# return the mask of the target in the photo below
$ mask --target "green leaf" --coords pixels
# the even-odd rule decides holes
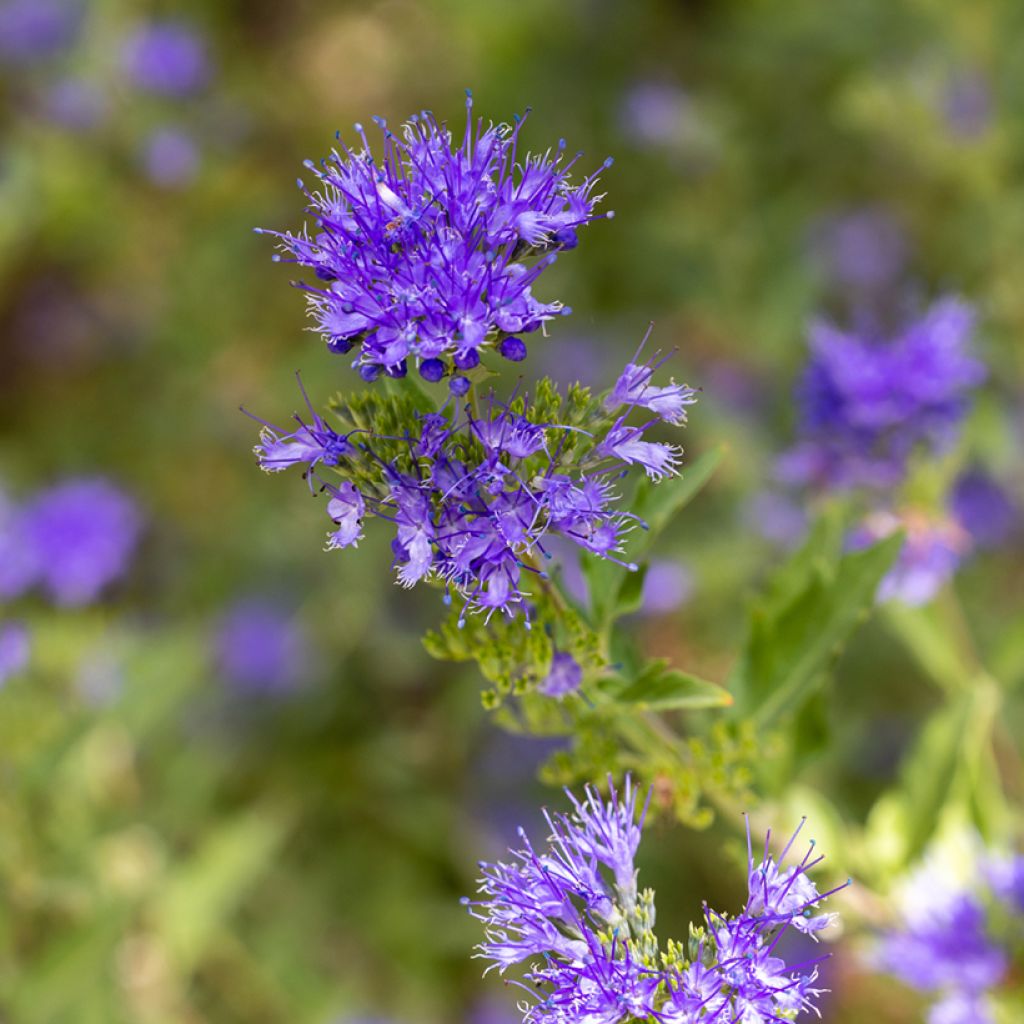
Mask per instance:
[[[155,911],[156,924],[169,951],[181,970],[188,971],[199,960],[218,931],[228,926],[228,920],[245,894],[273,864],[276,851],[286,837],[290,827],[286,816],[263,807],[238,816],[213,831],[192,859],[176,872],[165,885]]]
[[[637,545],[645,552],[654,540],[677,513],[706,485],[724,457],[726,447],[719,445],[704,453],[678,476],[656,483],[645,477],[640,480],[630,509],[647,523],[646,539]]]
[[[786,712],[797,710],[824,678],[824,673],[861,620],[865,618],[873,606],[878,585],[894,561],[904,540],[899,533],[872,547],[843,556],[831,567],[825,559],[808,559],[806,549],[794,557],[807,565],[802,587],[790,582],[769,592],[766,601],[753,608],[748,639],[739,662],[730,679],[729,690],[736,695],[736,713],[754,716],[762,726]]]
[[[642,710],[698,709],[728,706],[732,702],[732,697],[726,689],[715,683],[669,668],[666,661],[659,659],[650,662],[638,676],[628,681],[615,680],[603,687],[604,692],[610,696],[616,704],[633,706]]]
[[[385,377],[385,389],[390,393],[408,400],[419,413],[434,413],[443,403],[447,395],[447,387],[443,392],[439,391],[440,399],[431,394],[416,374],[410,373],[400,378]]]

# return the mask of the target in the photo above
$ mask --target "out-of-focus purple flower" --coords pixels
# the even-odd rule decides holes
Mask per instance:
[[[30,587],[37,578],[39,567],[38,555],[28,543],[23,510],[0,491],[0,599],[11,599],[17,597]]]
[[[470,1011],[467,1024],[518,1024],[519,1016],[505,1003],[493,998],[486,998],[475,1004]]]
[[[692,572],[684,565],[676,561],[662,560],[653,560],[648,567],[642,590],[642,602],[641,609],[644,614],[663,615],[677,610],[689,601],[694,591],[694,580]]]
[[[918,606],[929,602],[953,576],[970,548],[970,539],[963,529],[951,520],[935,519],[916,512],[908,512],[898,515],[888,512],[876,512],[869,516],[848,538],[848,546],[854,550],[870,546],[900,530],[905,531],[905,541],[895,564],[881,582],[877,596],[879,602],[895,600],[911,606]]]
[[[68,48],[77,36],[81,20],[81,4],[75,0],[8,0],[0,5],[0,62],[26,63],[52,56]]]
[[[960,139],[975,139],[984,133],[991,124],[993,116],[992,92],[989,83],[983,75],[976,71],[956,74],[948,83],[943,99],[943,113],[951,132]]]
[[[905,265],[907,254],[907,241],[903,229],[888,211],[877,207],[868,206],[851,210],[823,219],[812,233],[812,253],[823,262],[828,277],[837,287],[867,293],[874,293],[889,286],[898,279]]]
[[[154,131],[145,142],[143,153],[143,163],[146,175],[157,186],[170,189],[185,187],[194,181],[199,171],[200,161],[199,151],[192,137],[184,131],[169,126]]]
[[[1020,915],[1024,915],[1024,854],[1008,856],[997,855],[988,857],[983,864],[982,869],[986,880],[992,891],[1003,906]]]
[[[926,1019],[927,1024],[997,1024],[996,1017],[988,999],[982,996],[960,992],[954,992],[942,997],[929,1008]]]
[[[688,118],[692,116],[692,100],[683,89],[670,83],[653,81],[642,81],[634,84],[623,95],[619,110],[619,121],[623,134],[641,146],[675,146],[684,133]]]
[[[806,534],[808,523],[807,513],[804,507],[791,497],[778,491],[762,489],[752,495],[746,504],[743,515],[744,523],[766,540],[787,549],[795,547]]]
[[[779,474],[790,482],[838,487],[863,486],[891,487],[902,479],[911,452],[920,447],[937,454],[947,449],[957,438],[973,390],[985,377],[985,367],[970,354],[970,340],[974,325],[973,309],[959,300],[947,298],[937,302],[893,340],[876,342],[848,334],[824,322],[815,323],[811,330],[811,358],[797,392],[802,415],[802,441],[780,461]]]
[[[0,623],[0,686],[24,670],[29,661],[31,650],[31,639],[27,628],[23,623],[10,621]]]
[[[66,77],[60,79],[51,85],[46,95],[44,109],[46,116],[53,122],[73,131],[87,132],[97,127],[104,119],[108,110],[107,98],[96,85],[80,78]]]
[[[569,310],[558,303],[543,304],[534,298],[530,287],[560,251],[576,247],[577,229],[595,219],[597,173],[573,185],[569,172],[576,159],[563,161],[564,145],[539,157],[518,153],[519,137],[524,121],[487,127],[473,118],[472,101],[468,98],[466,129],[461,143],[427,111],[411,119],[396,136],[381,119],[374,119],[384,138],[381,158],[374,157],[362,125],[355,126],[362,147],[353,151],[344,146],[320,164],[306,163],[321,190],[307,193],[313,232],[277,234],[290,261],[314,270],[318,285],[304,284],[313,317],[331,351],[346,353],[358,345],[356,364],[365,380],[405,374],[410,359],[430,381],[449,371],[470,368],[486,348],[517,361],[525,355],[525,343],[518,336]]]
[[[980,468],[972,468],[960,476],[954,486],[950,499],[950,509],[954,518],[970,535],[974,545],[980,548],[998,547],[1008,539],[1019,524],[1019,511],[1008,492],[994,479]]]
[[[307,680],[310,668],[309,644],[306,635],[292,615],[276,602],[261,598],[248,598],[236,602],[222,617],[214,640],[218,667],[229,684],[240,692],[255,694],[280,694],[295,690]]]
[[[700,103],[682,88],[669,82],[647,80],[634,83],[624,92],[618,105],[617,121],[621,134],[638,148],[654,151],[684,164],[686,170],[701,172],[714,165],[722,146],[714,120],[705,115]]]
[[[985,893],[983,873],[974,871],[978,864],[954,870],[935,848],[898,889],[894,901],[899,923],[882,935],[872,956],[874,966],[897,977],[909,986],[933,996],[934,1001],[927,1018],[929,1024],[995,1024],[987,996],[1005,978],[1010,965],[1008,952],[990,929],[990,893]]]
[[[141,533],[142,523],[136,503],[124,492],[103,478],[72,478],[38,493],[24,506],[21,517],[24,540],[36,561],[35,579],[58,605],[81,605],[96,600],[106,587],[125,574]]]
[[[211,66],[206,42],[194,27],[182,21],[172,20],[156,20],[140,26],[126,39],[122,48],[122,65],[130,81],[139,89],[167,96],[182,97],[196,93],[206,85],[211,75]]]
[[[561,697],[578,690],[582,680],[582,668],[572,655],[563,651],[555,651],[548,674],[537,686],[538,692],[551,697]]]
[[[822,858],[814,856],[813,844],[799,863],[783,869],[782,864],[798,835],[794,834],[777,861],[767,853],[759,865],[749,858],[747,905],[735,917],[706,910],[704,937],[693,961],[666,966],[656,953],[654,892],[638,890],[634,862],[646,809],[637,819],[636,796],[628,780],[621,797],[613,789],[607,802],[589,787],[568,815],[546,815],[551,832],[546,847],[535,847],[521,830],[522,849],[512,851],[509,862],[481,863],[480,900],[463,902],[485,925],[486,937],[478,953],[501,973],[518,964],[528,964],[522,987],[536,1002],[519,1006],[527,1024],[565,1024],[571,1020],[608,1024],[652,1018],[669,1024],[696,1024],[698,1020],[748,1022],[788,1019],[815,1004],[816,960],[791,968],[778,956],[777,937],[791,925],[813,934],[831,919],[813,912],[829,892],[821,895],[805,873]]]

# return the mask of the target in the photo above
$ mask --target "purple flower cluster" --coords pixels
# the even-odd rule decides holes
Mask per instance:
[[[684,384],[651,385],[652,364],[629,363],[602,406],[589,399],[584,416],[591,428],[539,419],[525,399],[503,404],[492,397],[479,412],[453,396],[445,412],[410,414],[403,437],[397,440],[359,430],[338,433],[310,408],[310,423],[296,417],[298,428],[289,433],[267,425],[255,450],[262,468],[273,473],[297,464],[329,496],[327,510],[336,527],[327,537],[329,550],[357,545],[367,514],[390,521],[396,530],[392,548],[399,582],[408,588],[424,579],[436,579],[463,596],[465,611],[528,613],[527,577],[547,577],[542,569],[548,538],[561,537],[594,554],[636,568],[619,558],[626,534],[641,521],[616,506],[615,480],[637,464],[655,481],[675,472],[682,451],[674,445],[644,439],[645,432],[657,423],[682,424],[694,395]],[[640,426],[628,423],[629,412],[640,407],[655,414]]]
[[[73,478],[38,493],[20,506],[0,499],[0,598],[12,599],[34,586],[41,587],[56,604],[66,606],[87,604],[97,599],[103,590],[126,572],[143,527],[136,503],[120,489],[102,478]]]
[[[0,686],[4,685],[8,680],[23,671],[29,662],[31,651],[31,639],[25,624],[16,621],[0,622]]]
[[[54,56],[69,47],[77,36],[82,16],[82,5],[76,0],[8,0],[0,5],[0,63],[27,63]]]
[[[911,875],[897,901],[901,924],[882,935],[872,958],[875,965],[915,989],[929,994],[933,1000],[927,1015],[928,1024],[996,1024],[990,996],[1007,978],[1010,967],[1010,947],[1024,936],[1024,856],[1009,857],[981,855],[976,865],[976,877],[969,880],[953,876],[934,853]]]
[[[225,613],[218,626],[215,643],[217,665],[228,684],[240,693],[273,695],[291,692],[305,681],[309,672],[309,647],[307,639],[294,619],[277,603],[264,598],[252,597],[235,602]]]
[[[300,285],[308,294],[312,316],[330,349],[345,354],[358,345],[356,364],[367,382],[382,374],[403,376],[411,360],[424,378],[435,382],[452,369],[467,371],[478,365],[482,350],[492,348],[511,361],[524,359],[527,345],[517,335],[535,331],[554,316],[570,312],[558,302],[544,304],[532,296],[532,285],[560,251],[576,247],[578,228],[596,218],[595,173],[574,185],[569,176],[577,157],[564,160],[565,144],[541,155],[520,155],[519,138],[524,122],[486,126],[474,117],[469,97],[464,138],[456,144],[448,128],[427,111],[410,119],[396,136],[383,120],[375,119],[383,137],[381,157],[375,158],[362,125],[355,125],[362,147],[354,151],[343,145],[318,167],[309,160],[306,165],[319,181],[319,191],[307,192],[314,233],[277,233],[289,261],[313,269],[320,283]]]
[[[896,600],[911,606],[923,605],[932,600],[943,586],[953,578],[961,562],[970,549],[970,536],[953,519],[931,517],[915,511],[906,511],[899,515],[888,512],[876,512],[868,516],[848,538],[849,547],[855,550],[869,546],[900,530],[905,532],[905,540],[895,564],[881,581],[877,596],[878,601]]]
[[[782,459],[781,476],[792,482],[842,488],[860,486],[887,488],[902,481],[911,454],[920,447],[935,454],[948,449],[956,439],[969,402],[969,393],[985,378],[985,369],[969,352],[975,317],[971,308],[959,300],[948,298],[936,302],[923,316],[895,338],[883,342],[854,336],[822,322],[811,329],[811,358],[798,391],[803,418],[803,441]]]
[[[179,98],[187,97],[202,89],[208,82],[211,72],[211,65],[204,39],[188,23],[172,20],[154,20],[140,24],[122,45],[122,64],[127,77],[136,88],[161,95]]]
[[[668,1024],[789,1019],[815,1003],[817,970],[813,963],[789,966],[777,954],[778,939],[791,926],[812,934],[829,924],[833,915],[815,915],[815,909],[830,893],[820,894],[806,873],[821,860],[812,849],[790,869],[780,867],[798,836],[791,838],[777,861],[769,855],[767,841],[763,860],[755,863],[748,836],[748,900],[743,910],[735,917],[705,909],[705,926],[694,931],[688,957],[676,943],[661,952],[654,932],[654,893],[638,892],[635,859],[647,806],[637,815],[637,795],[628,778],[621,796],[613,788],[607,802],[589,787],[582,801],[571,796],[572,813],[545,816],[551,831],[546,847],[536,848],[521,830],[522,849],[512,851],[509,862],[481,863],[480,900],[464,900],[473,915],[485,923],[486,936],[477,953],[503,974],[511,968],[522,969],[520,985],[534,1001],[522,1004],[526,1024],[567,1024],[583,1020],[609,1024],[648,1017]]]

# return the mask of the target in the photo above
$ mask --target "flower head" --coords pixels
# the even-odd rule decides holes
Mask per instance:
[[[560,697],[578,690],[582,681],[582,668],[572,655],[564,651],[554,651],[551,667],[547,675],[537,687],[537,691],[547,696]]]
[[[222,616],[215,636],[215,650],[217,665],[228,684],[240,693],[259,694],[285,693],[294,689],[308,677],[310,659],[307,639],[294,618],[277,602],[259,597],[250,597],[235,602]]]
[[[864,486],[888,487],[902,480],[910,455],[919,447],[936,454],[945,450],[955,441],[968,406],[970,391],[982,382],[986,370],[968,351],[974,323],[973,309],[957,299],[946,298],[934,304],[926,314],[893,339],[881,342],[864,339],[820,322],[811,329],[811,359],[798,391],[803,417],[803,441],[782,460],[781,475],[793,482],[839,487]]]
[[[309,417],[297,416],[291,432],[264,422],[256,454],[263,469],[273,472],[300,465],[310,485],[328,494],[328,513],[336,528],[328,535],[328,548],[344,548],[358,543],[366,518],[374,517],[390,523],[395,533],[392,548],[398,582],[407,588],[431,579],[462,596],[465,612],[529,616],[530,584],[545,585],[550,542],[559,537],[593,554],[636,568],[620,558],[628,534],[641,521],[620,506],[612,482],[637,462],[655,479],[675,472],[681,449],[642,438],[657,419],[636,427],[627,423],[630,406],[610,395],[602,404],[579,387],[564,401],[549,382],[541,382],[535,403],[525,395],[502,403],[493,394],[476,408],[453,395],[442,411],[426,413],[374,397],[372,414],[338,411],[347,428],[338,431],[309,406]],[[561,696],[579,685],[579,668],[567,654],[557,656],[542,690]],[[375,419],[383,424],[379,432],[355,426]]]
[[[0,596],[15,597],[33,585],[40,585],[58,605],[88,604],[98,598],[103,590],[125,573],[141,533],[142,522],[135,502],[121,490],[102,478],[72,478],[41,491],[19,507],[6,503],[0,510]]]
[[[77,0],[5,0],[0,6],[0,62],[25,63],[57,54],[69,47],[77,36],[81,20],[82,6]]]
[[[943,586],[951,580],[970,547],[970,537],[962,527],[951,519],[933,517],[914,510],[905,510],[899,514],[886,511],[875,512],[868,516],[848,538],[848,546],[854,550],[869,546],[900,530],[905,532],[905,540],[895,563],[880,583],[877,601],[897,600],[912,607],[930,602]]]
[[[122,61],[125,72],[136,87],[153,93],[176,97],[188,96],[202,89],[210,78],[211,68],[205,41],[194,28],[184,22],[172,20],[155,20],[141,26],[128,37],[122,49]]]
[[[0,622],[0,687],[25,668],[29,661],[31,650],[31,638],[25,625],[19,621]]]
[[[570,176],[576,157],[566,160],[564,143],[542,155],[523,155],[518,146],[524,118],[511,125],[485,125],[474,117],[469,97],[465,132],[461,142],[428,111],[411,118],[396,135],[380,118],[381,152],[376,156],[361,125],[355,127],[361,146],[352,150],[343,144],[319,165],[305,164],[318,181],[318,190],[307,192],[312,231],[278,234],[288,260],[314,270],[319,283],[303,285],[315,323],[331,350],[344,353],[358,346],[356,361],[365,380],[404,374],[410,362],[430,381],[447,372],[472,368],[483,349],[493,348],[516,362],[527,354],[519,334],[534,331],[552,317],[569,312],[559,303],[543,303],[532,296],[532,285],[559,251],[575,247],[577,229],[596,218],[595,174],[574,184]]]
[[[897,888],[893,902],[899,921],[881,935],[871,957],[874,966],[933,998],[927,1017],[928,1024],[994,1024],[995,1019],[990,998],[1007,979],[1011,968],[1011,950],[1020,933],[1024,902],[1020,897],[1024,858],[985,853],[977,836],[969,836],[965,851],[942,845],[931,848],[924,859]]]
[[[521,1004],[526,1024],[568,1024],[581,1021],[606,1024],[649,1018],[667,1024],[698,1024],[702,1021],[743,1022],[789,1019],[815,1004],[818,961],[790,967],[777,952],[778,937],[791,925],[815,932],[832,918],[812,912],[829,893],[820,894],[805,872],[821,858],[813,858],[813,846],[798,864],[783,868],[783,861],[798,836],[794,835],[777,861],[767,855],[757,866],[750,857],[750,891],[746,907],[735,917],[706,910],[704,928],[690,931],[699,939],[687,960],[676,943],[661,953],[654,931],[654,892],[638,892],[635,859],[646,810],[637,813],[636,792],[628,779],[620,795],[613,786],[607,799],[588,786],[581,800],[570,795],[572,814],[547,814],[550,834],[546,847],[536,848],[521,831],[522,848],[512,852],[512,861],[481,865],[480,900],[463,902],[485,925],[486,936],[477,953],[503,974],[519,964],[525,967],[522,986],[535,1001]]]

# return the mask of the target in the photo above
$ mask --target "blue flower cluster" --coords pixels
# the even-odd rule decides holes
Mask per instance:
[[[314,228],[298,234],[270,232],[280,238],[288,260],[312,269],[320,283],[299,285],[307,292],[313,319],[331,350],[345,354],[358,345],[356,363],[364,380],[405,375],[411,360],[425,379],[435,381],[451,370],[467,371],[479,364],[481,351],[491,347],[513,362],[524,359],[527,345],[517,335],[535,331],[554,316],[570,312],[560,302],[543,303],[532,296],[532,285],[560,251],[576,247],[578,228],[595,218],[597,173],[574,184],[569,175],[578,157],[565,160],[565,143],[539,156],[519,153],[519,136],[526,118],[488,127],[473,117],[472,99],[468,96],[465,135],[460,142],[427,111],[411,119],[396,136],[383,120],[375,119],[383,137],[381,157],[374,156],[362,125],[355,128],[363,146],[355,151],[343,145],[319,166],[307,161],[320,189],[306,193]]]
[[[614,481],[637,464],[655,481],[675,471],[682,451],[675,445],[644,439],[645,432],[657,423],[682,424],[695,394],[683,384],[652,385],[653,364],[632,362],[600,406],[589,399],[584,407],[590,428],[539,418],[525,398],[506,403],[491,397],[479,411],[453,395],[439,413],[411,413],[400,442],[364,429],[338,433],[310,408],[309,423],[296,416],[298,427],[290,432],[265,424],[256,453],[263,469],[273,472],[301,464],[309,481],[328,494],[327,510],[336,527],[327,535],[329,550],[355,546],[362,536],[364,519],[370,514],[394,524],[393,550],[399,582],[407,588],[426,578],[440,581],[464,598],[463,612],[529,614],[527,577],[545,577],[546,540],[557,535],[601,557],[634,567],[621,559],[624,538],[641,520],[618,507]],[[639,408],[654,413],[642,424],[629,423],[630,411]]]
[[[142,519],[135,501],[119,488],[103,478],[68,478],[39,492],[21,504],[8,500],[0,493],[0,600],[13,599],[33,587],[40,587],[55,604],[65,606],[84,605],[96,600],[105,588],[125,574],[142,532]]]
[[[926,604],[953,575],[972,546],[972,533],[956,511],[904,503],[895,493],[910,475],[915,454],[942,455],[957,442],[973,391],[986,377],[985,367],[970,353],[975,316],[972,309],[960,300],[945,297],[892,339],[873,339],[850,334],[822,322],[811,330],[811,357],[797,392],[802,415],[802,439],[780,461],[779,474],[785,482],[838,491],[858,490],[868,501],[870,512],[848,540],[852,548],[864,546],[902,529],[907,538],[897,563],[880,587],[879,600],[895,599],[910,605]]]
[[[1024,856],[997,856],[980,854],[972,868],[973,879],[954,878],[935,850],[911,876],[897,900],[900,924],[882,936],[874,955],[875,965],[929,996],[932,1001],[926,1017],[929,1024],[995,1024],[998,1019],[991,997],[1010,976],[1012,951],[1024,938]]]
[[[811,329],[811,357],[797,393],[803,416],[802,442],[783,459],[782,474],[795,482],[841,488],[859,486],[888,488],[903,480],[911,453],[921,448],[935,455],[948,449],[957,439],[972,391],[985,377],[985,367],[969,353],[975,317],[972,308],[957,299],[947,298],[936,302],[927,312],[894,339],[876,340],[851,335],[823,322]]]
[[[511,861],[481,864],[480,899],[464,901],[472,914],[484,922],[487,934],[477,953],[501,973],[520,966],[523,979],[512,981],[532,997],[522,1005],[526,1024],[567,1024],[584,1020],[608,1023],[648,1018],[669,1024],[790,1019],[806,1008],[814,1009],[818,961],[788,966],[778,954],[779,939],[790,927],[812,935],[828,925],[835,915],[815,913],[829,893],[820,894],[806,873],[821,861],[812,844],[795,865],[782,867],[801,829],[790,839],[777,860],[769,855],[767,839],[763,858],[756,863],[748,836],[748,899],[741,913],[729,916],[706,908],[704,926],[692,930],[688,951],[671,941],[662,952],[654,932],[654,893],[638,891],[635,859],[647,806],[637,816],[637,793],[627,778],[621,797],[612,786],[608,801],[588,787],[582,801],[569,794],[574,809],[568,814],[545,814],[551,832],[546,846],[537,849],[521,830],[522,848],[511,852]]]
[[[412,365],[430,386],[447,379],[447,389],[432,391],[413,380],[340,400],[331,423],[312,409],[289,430],[265,422],[256,453],[263,469],[274,472],[299,464],[311,486],[328,495],[327,511],[334,523],[326,547],[337,550],[358,544],[367,515],[392,522],[394,564],[403,587],[432,579],[462,598],[460,626],[468,612],[530,617],[530,580],[547,579],[548,540],[559,536],[596,555],[636,568],[624,558],[623,539],[641,520],[618,505],[615,483],[636,465],[655,481],[678,471],[680,447],[646,436],[655,425],[682,426],[696,394],[686,385],[653,382],[664,359],[641,360],[643,345],[601,402],[577,385],[562,396],[549,380],[538,381],[533,395],[502,399],[477,387],[489,374],[481,360],[492,353],[517,363],[528,355],[522,337],[566,309],[534,300],[531,285],[559,251],[576,247],[578,228],[596,218],[596,173],[574,184],[564,142],[539,157],[520,154],[521,120],[497,126],[474,120],[472,98],[467,94],[465,134],[460,142],[428,112],[411,119],[397,136],[380,120],[384,148],[377,159],[361,127],[362,150],[342,149],[316,169],[320,190],[308,194],[315,233],[278,234],[289,260],[313,269],[320,283],[304,285],[317,326],[335,352],[358,350],[355,361],[363,381],[406,377]],[[568,662],[550,688],[561,695],[579,684]],[[643,422],[630,421],[635,409],[649,414]]]

